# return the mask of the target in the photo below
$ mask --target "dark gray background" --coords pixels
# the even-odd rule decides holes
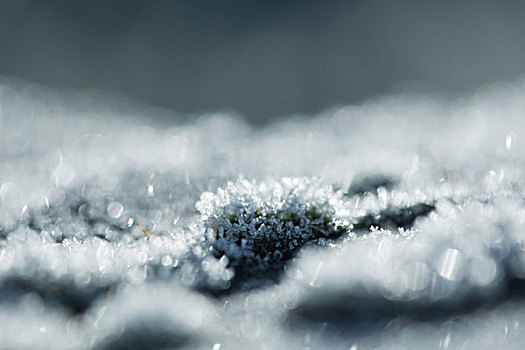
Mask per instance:
[[[202,112],[220,110],[237,110],[256,123],[283,115],[303,113],[311,114],[333,105],[356,102],[371,96],[395,90],[416,90],[424,86],[452,93],[468,91],[495,81],[518,79],[525,71],[525,1],[408,1],[292,1],[204,0],[170,1],[106,0],[5,0],[0,2],[0,73],[60,88],[92,88],[120,92],[144,103],[167,107],[180,112]]]

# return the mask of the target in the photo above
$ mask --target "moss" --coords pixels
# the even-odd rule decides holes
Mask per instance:
[[[302,247],[307,244],[318,244],[341,237],[350,228],[336,222],[329,213],[323,211],[314,206],[298,206],[299,210],[295,211],[287,207],[281,210],[256,209],[249,212],[245,210],[238,210],[236,214],[221,216],[218,227],[215,231],[214,253],[217,258],[227,256],[229,260],[229,267],[235,268],[235,275],[232,281],[232,291],[238,288],[249,289],[278,281],[284,269],[286,262],[295,256]]]
[[[257,257],[271,261],[278,260],[286,260],[292,258],[298,249],[307,243],[323,238],[334,239],[340,237],[343,233],[348,231],[348,227],[336,223],[331,217],[314,206],[300,212],[284,210],[264,212],[263,210],[258,209],[248,214],[245,209],[236,214],[230,214],[223,224],[226,227],[236,227],[230,230],[230,236],[237,245],[251,252]],[[216,250],[217,254],[233,255],[220,248]],[[221,240],[217,229],[216,239]],[[239,221],[245,223],[245,225],[239,225]]]

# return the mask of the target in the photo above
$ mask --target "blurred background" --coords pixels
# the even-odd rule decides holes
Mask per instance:
[[[0,74],[61,89],[95,89],[120,94],[141,103],[163,107],[182,113],[199,113],[217,111],[236,111],[254,123],[262,123],[282,116],[302,114],[311,115],[335,105],[354,103],[384,93],[429,90],[450,94],[464,93],[493,82],[517,80],[525,71],[525,2],[517,0],[439,1],[358,1],[270,0],[260,1],[238,0],[145,1],[133,0],[5,0],[0,2]]]

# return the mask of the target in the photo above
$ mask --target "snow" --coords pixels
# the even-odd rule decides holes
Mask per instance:
[[[5,81],[0,86],[0,321],[0,341],[6,348],[75,349],[169,348],[244,349],[248,347],[273,349],[478,348],[519,348],[525,339],[522,292],[525,275],[525,184],[523,134],[525,127],[525,83],[501,84],[455,100],[435,96],[399,95],[378,97],[358,105],[335,108],[314,117],[290,117],[262,127],[250,126],[239,117],[223,114],[208,114],[187,122],[149,122],[150,108],[107,104],[85,96],[64,95],[35,85],[21,86]],[[82,99],[91,102],[79,109]]]

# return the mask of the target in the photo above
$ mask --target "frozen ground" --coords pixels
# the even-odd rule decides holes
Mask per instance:
[[[10,349],[147,349],[172,348],[205,349],[446,349],[521,348],[525,338],[525,166],[525,83],[494,86],[462,100],[449,100],[431,96],[386,96],[358,105],[335,109],[313,118],[294,117],[262,127],[251,127],[238,118],[222,114],[203,116],[186,123],[148,123],[151,109],[92,105],[80,109],[75,106],[89,98],[69,99],[37,86],[0,85],[0,324],[0,345]]]

